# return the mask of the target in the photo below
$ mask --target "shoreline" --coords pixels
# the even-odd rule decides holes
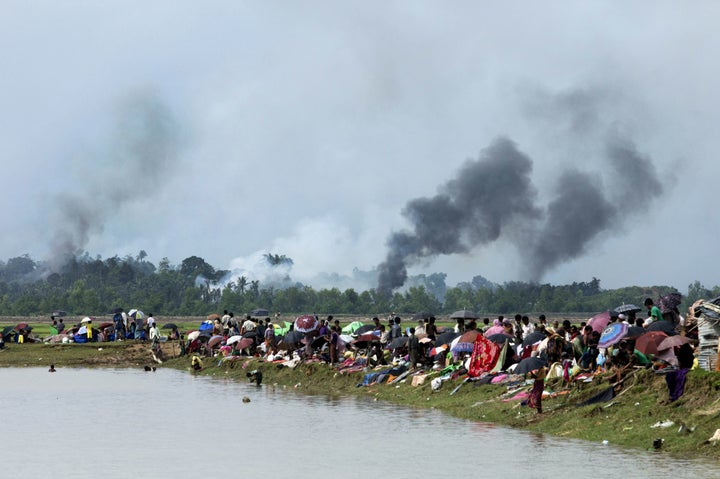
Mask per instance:
[[[668,453],[678,458],[691,459],[702,458],[720,462],[720,448],[707,441],[720,427],[720,374],[697,370],[688,372],[685,394],[673,404],[669,402],[664,377],[647,370],[637,369],[610,401],[579,407],[579,403],[608,388],[610,379],[601,377],[563,390],[560,382],[548,381],[546,390],[563,394],[543,400],[543,415],[517,401],[504,401],[508,388],[501,385],[481,385],[461,379],[448,380],[436,391],[431,390],[430,380],[419,386],[412,386],[410,377],[396,384],[380,384],[358,387],[366,372],[343,373],[324,363],[314,362],[304,363],[292,369],[251,357],[244,357],[219,364],[219,358],[203,358],[204,370],[190,371],[191,356],[173,357],[172,344],[164,343],[163,350],[168,360],[161,364],[153,363],[149,345],[126,341],[121,343],[60,344],[41,344],[11,345],[0,352],[0,367],[47,367],[53,363],[59,371],[66,367],[109,367],[135,368],[149,366],[172,368],[200,375],[246,381],[246,372],[255,369],[263,371],[263,386],[288,389],[305,394],[332,396],[362,396],[403,406],[440,410],[455,417],[551,435],[560,438],[570,438],[640,450],[653,450],[653,441],[663,438],[664,442],[658,453]],[[671,420],[674,425],[666,427],[650,427]]]

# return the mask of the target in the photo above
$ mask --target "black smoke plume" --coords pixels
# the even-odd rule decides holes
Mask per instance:
[[[149,200],[160,190],[177,161],[180,143],[179,125],[171,111],[152,90],[142,90],[125,97],[119,104],[112,134],[95,153],[77,159],[78,177],[75,183],[68,187],[68,192],[57,197],[52,206],[55,218],[51,228],[51,267],[58,267],[70,256],[75,256],[82,252],[93,234],[101,233],[105,225],[126,203]]]
[[[491,242],[499,238],[505,228],[517,221],[539,218],[540,212],[535,205],[536,192],[530,181],[532,166],[531,159],[518,150],[513,142],[501,137],[481,152],[479,159],[468,161],[462,166],[456,177],[439,188],[438,194],[430,198],[420,198],[412,200],[407,204],[402,213],[411,222],[412,230],[393,233],[388,240],[389,251],[386,260],[378,266],[378,290],[388,292],[403,285],[407,277],[407,266],[420,259],[443,254],[467,253],[477,245]]]
[[[388,293],[403,285],[407,277],[407,267],[422,259],[444,254],[468,253],[474,248],[499,240],[508,241],[517,246],[525,268],[526,280],[538,281],[551,269],[562,263],[583,255],[592,241],[605,233],[620,234],[622,227],[632,215],[646,211],[653,200],[662,194],[663,186],[650,159],[641,155],[630,139],[614,134],[606,139],[602,154],[604,162],[601,172],[592,174],[571,169],[559,173],[554,195],[547,206],[537,204],[536,189],[531,182],[532,160],[520,152],[512,141],[502,138],[494,141],[480,156],[478,160],[465,163],[454,179],[443,185],[435,197],[412,199],[402,212],[411,224],[412,230],[393,233],[387,243],[389,250],[385,261],[379,265],[378,291]],[[513,225],[521,226],[522,230],[520,235]]]

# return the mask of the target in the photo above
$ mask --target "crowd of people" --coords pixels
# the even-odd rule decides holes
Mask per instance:
[[[412,321],[409,327],[394,313],[382,322],[377,316],[367,325],[356,323],[343,326],[331,316],[321,319],[314,314],[315,325],[307,331],[299,331],[296,322],[280,335],[280,317],[260,319],[248,317],[241,321],[233,320],[234,316],[227,313],[213,322],[211,332],[194,336],[187,343],[188,352],[209,356],[218,356],[224,361],[246,356],[262,357],[266,360],[296,364],[303,361],[321,361],[331,364],[341,372],[389,370],[392,378],[404,373],[419,375],[430,373],[446,377],[467,374],[474,351],[457,341],[480,336],[500,346],[503,352],[493,371],[484,371],[483,375],[513,374],[517,371],[530,372],[536,380],[527,403],[541,412],[542,383],[553,370],[560,371],[565,380],[606,372],[615,373],[619,381],[629,370],[642,367],[680,371],[680,378],[673,374],[673,381],[684,381],[684,372],[694,366],[693,331],[676,309],[662,312],[651,298],[645,300],[646,316],[635,310],[619,313],[611,310],[600,327],[591,320],[573,324],[568,320],[549,321],[543,314],[532,320],[528,315],[517,314],[512,318],[457,319],[452,327],[438,328],[436,318],[431,316]],[[662,331],[662,337],[680,333],[684,339],[661,354],[657,351],[649,353],[636,347],[636,342],[646,331]],[[603,343],[604,335],[615,326],[625,332],[609,345]],[[523,366],[525,361],[534,365],[530,370]]]

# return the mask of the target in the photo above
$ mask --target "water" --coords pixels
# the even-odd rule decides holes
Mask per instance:
[[[554,478],[564,474],[573,477],[675,478],[720,477],[720,466],[696,461],[679,461],[662,454],[630,452],[603,445],[560,439],[451,418],[437,411],[401,408],[360,398],[334,399],[301,395],[265,387],[259,389],[247,384],[194,376],[178,371],[162,369],[155,373],[133,370],[63,369],[52,375],[43,368],[25,369],[0,369],[0,410],[4,412],[0,434],[1,477],[26,478],[116,478],[241,477],[344,478],[493,477]],[[251,403],[242,403],[243,395],[251,398]]]

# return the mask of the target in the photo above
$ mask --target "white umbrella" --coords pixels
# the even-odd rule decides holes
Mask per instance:
[[[226,343],[228,345],[234,344],[242,339],[242,336],[240,335],[236,335],[229,337]]]
[[[87,328],[86,326],[82,326],[77,332],[78,335],[87,334]]]
[[[339,337],[344,343],[348,344],[352,342],[355,338],[353,336],[345,334],[341,335]]]
[[[84,317],[81,322],[82,323],[87,323],[93,320],[92,319],[91,317]]]
[[[193,331],[189,333],[188,333],[187,337],[189,341],[192,341],[198,338],[200,334],[200,331]]]

